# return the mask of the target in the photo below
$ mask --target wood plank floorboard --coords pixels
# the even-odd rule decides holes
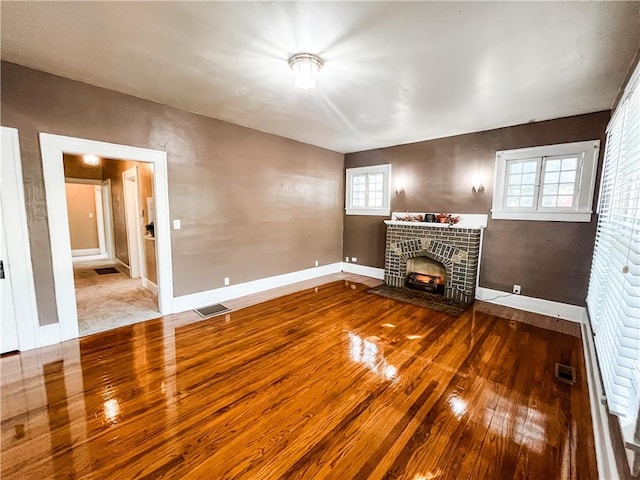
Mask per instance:
[[[366,293],[368,286],[348,278],[273,298],[274,292],[261,297],[262,303],[238,301],[233,312],[203,320],[189,312],[157,319],[0,359],[1,401],[1,479],[408,479],[595,479],[597,475],[592,428],[581,340],[574,330],[553,322],[554,332],[533,325],[538,319],[525,313],[507,314],[479,303],[458,317]],[[571,387],[552,378],[556,361],[575,366],[579,382]]]

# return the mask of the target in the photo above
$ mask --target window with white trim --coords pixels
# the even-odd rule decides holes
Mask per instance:
[[[594,187],[600,140],[584,142],[579,142],[502,151],[496,152],[496,171],[492,213],[492,219],[558,221],[587,222],[591,220]]]
[[[606,395],[606,403],[610,412],[618,416],[623,438],[626,444],[640,446],[636,429],[639,424],[640,405],[640,67],[638,65],[607,128],[607,135],[600,187],[597,229],[587,299],[587,307],[592,328],[599,367]]]
[[[346,170],[346,213],[349,215],[371,215],[388,216],[390,213],[390,182],[391,164],[374,166],[351,168]]]

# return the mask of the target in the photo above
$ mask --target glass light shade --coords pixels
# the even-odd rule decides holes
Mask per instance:
[[[295,55],[289,59],[289,64],[294,74],[294,85],[299,88],[306,89],[313,88],[317,86],[319,72],[323,64],[321,60],[317,56],[310,54],[303,53]]]
[[[99,159],[97,156],[93,155],[83,155],[83,160],[85,164],[95,166],[99,164]]]

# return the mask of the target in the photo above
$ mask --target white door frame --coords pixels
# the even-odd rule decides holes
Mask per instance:
[[[111,192],[111,180],[108,179],[102,182],[102,205],[104,229],[106,257],[110,260],[114,259],[115,253],[115,248],[113,220]]]
[[[20,350],[19,344],[17,321],[14,305],[13,285],[11,273],[11,268],[6,247],[6,234],[2,211],[5,209],[5,202],[0,201],[0,205],[4,208],[0,208],[0,259],[3,265],[2,274],[0,281],[0,354]],[[2,176],[3,170],[0,168],[0,185],[2,182]]]
[[[156,238],[158,274],[158,309],[163,316],[172,312],[173,290],[172,265],[171,252],[167,168],[167,152],[104,142],[44,133],[39,133],[45,186],[57,310],[60,327],[60,338],[50,341],[53,343],[78,337],[79,331],[71,255],[68,219],[64,186],[63,153],[82,154],[91,153],[101,157],[112,159],[123,159],[150,163],[154,164],[154,189],[156,196],[156,208],[157,234]]]
[[[1,191],[3,208],[3,220],[6,233],[10,232],[6,239],[8,262],[11,269],[12,291],[17,322],[18,341],[20,350],[27,350],[39,346],[39,323],[35,292],[29,237],[25,204],[24,187],[19,142],[18,131],[13,128],[1,127],[1,149],[2,187]]]
[[[122,178],[125,212],[125,221],[129,259],[129,270],[131,278],[145,277],[143,261],[144,255],[141,234],[139,195],[139,184],[138,167],[135,166],[122,173]],[[134,196],[127,192],[129,184],[136,190]]]

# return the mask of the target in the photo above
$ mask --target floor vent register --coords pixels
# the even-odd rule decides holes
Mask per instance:
[[[194,310],[197,314],[204,318],[210,317],[218,315],[222,313],[229,312],[230,310],[229,308],[221,304],[216,304],[212,305],[206,306]]]
[[[557,363],[555,365],[555,377],[560,381],[568,384],[573,385],[577,383],[576,377],[576,373],[574,368],[570,366]]]

